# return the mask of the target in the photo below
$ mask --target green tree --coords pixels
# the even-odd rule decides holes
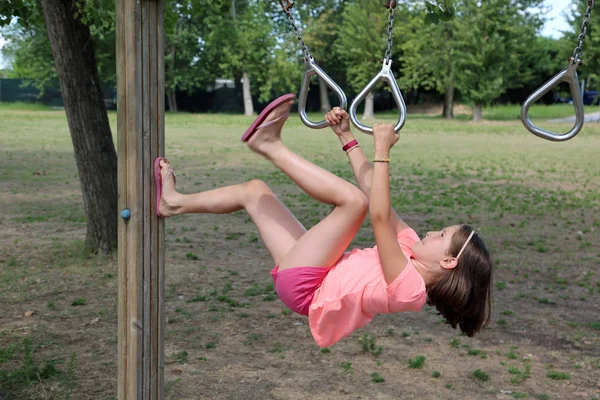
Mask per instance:
[[[93,5],[64,0],[16,0],[7,5],[4,1],[0,7],[0,24],[6,24],[15,17],[22,27],[30,32],[18,37],[26,42],[35,44],[36,48],[45,51],[33,58],[39,66],[39,61],[48,55],[46,46],[39,38],[44,36],[41,26],[45,26],[67,116],[81,185],[87,222],[86,244],[92,251],[107,254],[116,248],[117,242],[117,159],[104,102],[91,31],[95,28],[88,20],[88,13],[96,12],[100,13],[108,7],[109,0],[96,0]],[[42,77],[42,81],[50,76],[38,67],[29,71]],[[26,64],[20,67],[26,69]]]
[[[579,77],[586,80],[586,87],[590,88],[594,87],[600,90],[600,8],[597,3],[591,14],[591,19],[587,28],[587,32],[583,46],[583,65],[579,67],[578,72]],[[587,1],[581,1],[573,0],[570,13],[566,15],[569,23],[572,28],[566,32],[564,38],[565,40],[562,49],[562,53],[565,60],[572,56],[574,49],[578,43],[577,39],[580,33],[583,18],[587,8]]]
[[[258,0],[231,0],[229,10],[224,13],[210,36],[209,41],[212,46],[218,46],[223,56],[218,60],[222,77],[233,78],[236,85],[242,84],[244,107],[244,115],[251,115],[255,112],[252,98],[252,82],[264,80],[264,75],[270,70],[270,65],[273,61],[274,50],[276,42],[273,32],[273,23],[270,16],[271,5]]]
[[[297,7],[299,17],[298,22],[302,25],[304,40],[307,46],[316,63],[333,79],[340,84],[345,77],[343,70],[339,68],[340,61],[335,52],[333,46],[338,36],[338,27],[342,20],[342,16],[343,2],[332,0],[316,0]],[[320,99],[320,111],[324,113],[329,111],[332,107],[329,99],[328,88],[324,81],[317,79],[318,83]]]
[[[217,64],[219,53],[215,46],[210,46],[206,41],[210,33],[210,23],[220,12],[220,4],[203,0],[186,0],[175,2],[165,2],[165,90],[167,95],[169,110],[174,111],[178,110],[176,95],[177,91],[192,91],[213,82],[217,76]]]
[[[397,30],[396,41],[400,43],[402,50],[402,71],[400,81],[402,86],[414,89],[434,90],[439,93],[444,93],[444,99],[443,116],[447,118],[453,118],[454,114],[453,110],[457,65],[457,58],[455,33],[460,22],[459,17],[441,19],[437,18],[431,19],[431,14],[423,4],[417,3],[410,6],[407,11],[409,15],[407,22],[403,25],[401,30]]]
[[[343,11],[341,23],[338,27],[339,33],[338,38],[334,45],[334,51],[345,66],[349,87],[356,93],[361,91],[381,69],[380,62],[384,56],[386,48],[388,12],[380,3],[369,0],[359,0],[347,4]],[[374,101],[373,93],[370,93],[365,100],[365,108],[363,119],[372,118],[374,113]],[[397,71],[398,65],[393,63],[392,67]],[[401,19],[402,13],[397,13],[397,19]],[[399,59],[395,54],[393,60]]]
[[[543,16],[536,12],[542,5],[542,0],[490,0],[483,2],[467,0],[457,3],[457,29],[452,33],[455,40],[455,50],[459,56],[456,65],[456,82],[463,96],[474,104],[474,120],[480,120],[482,116],[482,108],[504,93],[508,89],[522,85],[520,79],[524,56],[534,44],[535,38],[543,23]]]

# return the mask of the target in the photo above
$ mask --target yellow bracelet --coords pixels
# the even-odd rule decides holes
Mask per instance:
[[[389,163],[390,159],[374,159],[373,162],[375,163],[379,162],[380,163]]]

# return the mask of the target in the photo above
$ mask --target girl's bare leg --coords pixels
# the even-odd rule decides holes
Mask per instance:
[[[280,263],[284,256],[295,246],[297,241],[306,231],[302,225],[268,187],[263,181],[255,180],[244,183],[220,188],[204,192],[191,194],[181,194],[176,191],[174,179],[171,177],[163,186],[163,190],[159,212],[166,217],[184,214],[197,213],[227,214],[242,210],[246,210],[258,229],[260,235],[276,265]],[[163,160],[161,166],[161,173],[164,180],[167,176],[171,166]]]
[[[296,243],[279,263],[279,271],[300,266],[327,267],[333,265],[343,254],[356,234],[368,211],[368,199],[358,188],[348,182],[295,154],[282,143],[280,136],[285,119],[279,123],[260,129],[252,136],[248,142],[250,148],[270,160],[285,173],[308,194],[318,201],[335,206],[330,214],[298,239]],[[288,111],[292,103],[290,102],[279,107],[269,116],[271,120]]]

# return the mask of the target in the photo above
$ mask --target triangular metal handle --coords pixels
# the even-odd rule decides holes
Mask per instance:
[[[581,60],[574,61],[571,59],[568,67],[560,72],[529,96],[523,105],[521,112],[521,119],[526,129],[537,136],[550,141],[560,142],[568,140],[577,135],[582,128],[584,123],[584,107],[578,80],[577,69]],[[558,134],[545,130],[534,125],[529,118],[529,110],[532,105],[552,89],[562,82],[568,82],[570,86],[570,90],[576,114],[576,121],[574,126],[568,133],[562,134]]]
[[[373,90],[379,81],[384,81],[388,83],[394,99],[398,107],[399,113],[399,117],[398,121],[394,127],[396,133],[400,132],[405,123],[407,110],[404,100],[391,69],[392,60],[384,61],[383,68],[379,74],[373,78],[371,82],[362,90],[352,103],[350,109],[350,118],[358,130],[367,134],[373,134],[373,128],[361,124],[358,119],[356,113],[358,106],[366,97],[371,90]]]
[[[306,112],[306,106],[311,77],[316,75],[325,82],[328,87],[337,95],[340,103],[339,107],[345,111],[347,108],[347,99],[345,94],[341,88],[315,63],[313,58],[305,61],[306,68],[299,96],[299,105],[298,109],[300,118],[305,125],[313,129],[321,129],[329,126],[328,122],[324,120],[317,122],[310,121]]]

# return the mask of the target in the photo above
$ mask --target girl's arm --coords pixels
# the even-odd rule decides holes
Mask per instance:
[[[389,183],[389,162],[375,162],[373,167],[370,207],[370,217],[380,260],[386,282],[389,285],[397,278],[406,266],[408,262],[401,250],[396,237],[396,233],[391,218],[391,213]],[[390,149],[398,139],[391,125],[382,125],[376,124],[374,128],[375,146],[375,160],[389,160]]]
[[[361,147],[357,147],[347,153],[349,158],[355,177],[361,191],[371,200],[372,194],[371,195],[374,168],[367,159]],[[331,113],[326,116],[335,132],[337,133],[343,146],[356,139],[349,127],[349,123],[345,124],[345,120],[349,118],[346,112],[335,108]],[[390,221],[396,234],[402,230],[409,227],[390,206]],[[337,121],[345,129],[336,131],[334,123]],[[339,119],[331,121],[331,117],[336,117]]]

